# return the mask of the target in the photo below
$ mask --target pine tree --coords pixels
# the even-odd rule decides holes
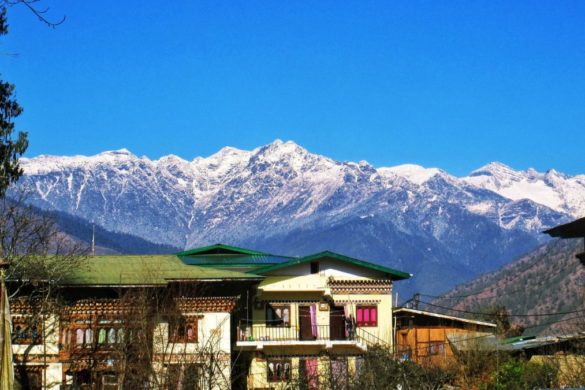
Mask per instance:
[[[13,120],[22,113],[22,109],[14,97],[14,85],[0,79],[0,197],[4,197],[7,189],[10,184],[18,180],[23,173],[23,171],[19,164],[19,159],[24,153],[28,146],[28,136],[26,132],[18,132],[16,139],[13,138],[14,128],[14,124]],[[6,22],[6,6],[0,6],[0,35],[6,35],[8,31],[8,26]]]

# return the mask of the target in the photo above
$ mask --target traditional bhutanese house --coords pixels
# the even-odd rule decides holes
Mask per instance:
[[[323,252],[314,255],[291,259],[249,271],[265,277],[251,294],[248,315],[238,326],[236,348],[242,353],[248,389],[273,389],[295,387],[315,389],[327,386],[334,388],[348,380],[349,373],[356,369],[360,357],[372,344],[392,348],[392,289],[394,281],[410,278],[409,274],[368,262],[330,252]]]
[[[399,357],[405,360],[410,360],[420,364],[425,364],[441,366],[449,364],[454,356],[454,352],[450,340],[469,343],[473,340],[479,340],[496,332],[496,324],[472,320],[409,308],[399,308],[394,310],[395,324],[395,335],[396,351]]]
[[[204,388],[221,389],[231,386],[232,342],[235,337],[234,315],[240,306],[240,298],[253,284],[257,284],[261,278],[252,274],[224,269],[187,265],[177,255],[155,255],[151,256],[91,256],[83,267],[67,273],[59,283],[63,301],[52,303],[47,310],[39,312],[34,309],[36,302],[30,302],[24,297],[17,298],[12,302],[13,334],[13,351],[16,363],[16,371],[23,388],[36,389],[45,388],[120,389],[152,386],[170,389]]]

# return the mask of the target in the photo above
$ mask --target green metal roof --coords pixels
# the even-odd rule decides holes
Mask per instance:
[[[186,256],[180,255],[179,258],[186,264],[204,266],[229,266],[242,265],[263,266],[273,264],[277,264],[289,261],[294,258],[290,257],[269,255],[208,255]]]
[[[346,256],[329,251],[323,251],[315,254],[293,259],[287,262],[271,265],[254,270],[253,273],[261,275],[273,271],[321,259],[326,258],[332,259],[362,267],[369,269],[378,271],[386,274],[394,280],[398,280],[410,278],[413,275],[390,268],[362,260]]]
[[[205,280],[261,279],[257,275],[235,271],[189,265],[183,263],[177,255],[115,255],[113,256],[97,256],[89,257],[86,263],[74,270],[68,272],[59,283],[63,285],[147,285],[165,285],[170,281]]]
[[[178,256],[184,256],[207,255],[224,255],[228,254],[237,255],[271,256],[269,254],[252,250],[227,245],[219,243],[213,245],[197,248],[195,248],[183,251],[177,253]]]

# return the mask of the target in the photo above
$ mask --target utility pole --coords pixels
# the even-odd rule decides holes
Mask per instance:
[[[92,225],[92,235],[91,248],[92,256],[95,256],[95,222],[93,222]]]

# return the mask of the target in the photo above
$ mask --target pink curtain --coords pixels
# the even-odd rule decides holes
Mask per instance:
[[[311,327],[312,335],[316,340],[318,337],[318,330],[316,316],[316,306],[317,305],[314,304],[310,305],[310,309]]]
[[[319,389],[318,368],[318,361],[316,358],[306,359],[305,361],[307,376],[307,383],[309,389]]]

